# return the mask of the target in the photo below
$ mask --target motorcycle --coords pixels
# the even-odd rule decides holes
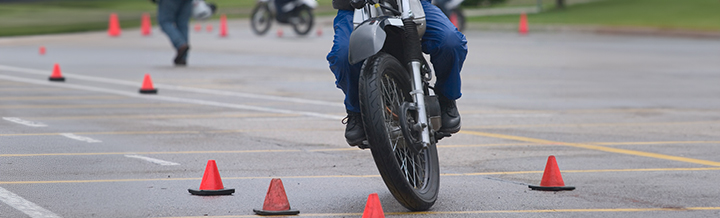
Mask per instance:
[[[448,17],[451,22],[455,25],[458,30],[462,32],[465,27],[465,17],[462,10],[460,6],[464,0],[433,0],[432,3],[440,8]]]
[[[357,6],[359,1],[365,1],[363,8],[355,10],[353,19],[356,27],[351,34],[348,57],[351,64],[363,62],[359,80],[359,92],[361,115],[367,138],[360,147],[370,149],[379,172],[390,192],[403,206],[413,211],[420,211],[429,209],[437,199],[439,187],[439,167],[436,143],[451,134],[439,132],[441,125],[441,113],[438,99],[429,83],[432,78],[431,68],[422,53],[420,40],[426,29],[425,14],[419,0],[352,0]]]
[[[264,35],[270,28],[273,20],[275,20],[279,23],[292,25],[295,32],[300,35],[305,35],[310,32],[314,24],[313,8],[317,7],[317,2],[314,0],[291,0],[283,5],[278,9],[276,6],[276,0],[258,0],[257,4],[251,14],[251,26],[254,32],[258,35]]]

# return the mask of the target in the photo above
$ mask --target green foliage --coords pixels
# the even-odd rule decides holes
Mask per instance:
[[[602,0],[584,4],[568,5],[564,10],[548,10],[539,14],[528,14],[528,21],[532,24],[590,25],[618,26],[627,27],[648,27],[674,29],[707,30],[716,31],[720,30],[720,14],[718,10],[720,6],[720,0],[685,0],[681,1],[675,0]],[[505,16],[475,17],[467,19],[474,22],[500,22],[515,23],[519,21],[517,15],[509,15]]]
[[[469,7],[476,6],[487,6],[495,4],[502,3],[506,2],[506,0],[465,0],[460,4],[463,6],[471,6]]]

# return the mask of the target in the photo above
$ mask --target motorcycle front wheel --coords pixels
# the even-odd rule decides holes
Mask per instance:
[[[272,14],[269,9],[267,4],[258,4],[253,10],[251,14],[250,20],[252,29],[256,35],[264,35],[270,29],[272,22],[273,18]]]
[[[400,119],[401,108],[404,102],[413,102],[410,93],[412,87],[410,77],[403,65],[394,57],[386,53],[381,52],[365,60],[362,68],[359,85],[359,91],[360,103],[364,126],[371,151],[377,167],[386,185],[395,198],[405,207],[414,211],[428,210],[436,201],[439,187],[439,168],[437,151],[435,143],[417,152],[411,149],[404,137],[400,122],[407,122]]]
[[[296,14],[297,16],[291,21],[293,26],[294,31],[299,35],[306,35],[311,31],[314,24],[314,17],[312,11],[312,9],[306,6],[301,6],[303,7],[298,8]]]

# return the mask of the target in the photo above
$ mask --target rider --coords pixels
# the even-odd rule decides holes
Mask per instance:
[[[459,131],[461,126],[460,116],[457,109],[455,100],[461,97],[461,81],[460,74],[467,52],[466,38],[449,20],[442,11],[432,4],[430,0],[420,0],[426,17],[426,30],[422,38],[422,51],[430,55],[436,76],[435,91],[439,98],[442,115],[442,125],[439,131],[449,133],[455,133]],[[334,34],[333,46],[327,57],[330,69],[334,73],[336,80],[336,86],[344,92],[345,96],[344,104],[348,115],[343,121],[346,125],[345,136],[347,142],[352,146],[358,146],[366,137],[360,114],[358,91],[358,82],[362,62],[351,65],[348,60],[349,38],[353,29],[353,18],[354,8],[351,4],[359,8],[364,5],[365,0],[332,0],[333,7],[339,10],[334,20]]]

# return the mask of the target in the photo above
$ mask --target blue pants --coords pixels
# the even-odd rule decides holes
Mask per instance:
[[[163,32],[167,35],[175,49],[178,49],[180,46],[188,44],[189,21],[193,7],[192,0],[158,0],[158,14],[157,16],[158,22]]]
[[[427,0],[421,1],[426,17],[426,31],[422,38],[422,51],[430,55],[436,76],[435,91],[439,94],[449,99],[457,99],[461,97],[461,83],[460,74],[467,52],[466,37],[459,32],[440,9],[433,5]],[[351,65],[348,59],[349,38],[353,28],[353,11],[339,10],[334,20],[334,44],[327,57],[330,68],[336,78],[336,86],[344,92],[345,96],[344,103],[348,111],[360,112],[358,92],[359,73],[363,62]]]

